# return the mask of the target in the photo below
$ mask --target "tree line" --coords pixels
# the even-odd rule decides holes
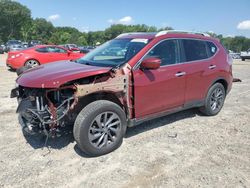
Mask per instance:
[[[31,11],[27,7],[23,5],[18,2],[9,0],[0,0],[0,44],[6,42],[11,39],[16,39],[24,41],[37,40],[41,41],[45,44],[59,44],[74,43],[78,45],[95,45],[98,43],[103,43],[108,40],[110,40],[122,33],[129,32],[155,32],[163,30],[170,30],[174,28],[170,27],[167,27],[159,29],[153,26],[148,26],[144,24],[132,25],[128,25],[116,24],[112,25],[108,28],[103,31],[99,31],[81,32],[77,29],[72,27],[56,27],[49,21],[43,18],[37,18],[33,19],[31,16]],[[250,39],[243,36],[226,37],[212,33],[209,33],[214,37],[218,37],[226,48],[237,52],[244,51],[250,48]]]

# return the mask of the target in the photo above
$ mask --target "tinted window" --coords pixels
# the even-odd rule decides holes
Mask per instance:
[[[66,53],[66,50],[62,49],[63,48],[53,47],[47,47],[48,52],[55,53]]]
[[[179,63],[178,50],[178,45],[177,40],[165,40],[156,46],[147,54],[146,58],[151,57],[155,57],[160,58],[162,62],[161,65],[161,66],[174,64]]]
[[[66,53],[67,51],[61,48],[55,47],[55,52],[60,53]]]
[[[208,47],[209,55],[209,57],[213,56],[217,51],[217,48],[214,43],[210,42],[206,42]]]
[[[182,39],[185,52],[186,61],[191,61],[200,60],[208,58],[208,56],[206,48],[206,43],[204,41],[196,40]]]
[[[46,47],[42,47],[44,48],[39,48],[35,50],[42,53],[44,53],[48,52],[48,51]]]

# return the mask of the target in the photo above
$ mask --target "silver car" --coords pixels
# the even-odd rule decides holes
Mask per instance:
[[[14,44],[16,45],[11,45],[10,48],[9,52],[10,51],[18,51],[24,49],[24,46],[20,44]]]

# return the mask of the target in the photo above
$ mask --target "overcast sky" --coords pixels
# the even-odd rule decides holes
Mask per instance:
[[[179,30],[202,31],[209,31],[228,36],[242,35],[245,36],[250,37],[250,0],[208,0],[204,1],[200,0],[145,0],[126,0],[121,1],[117,0],[59,0],[43,0],[39,1],[35,0],[17,0],[31,9],[33,18],[41,17],[51,21],[56,26],[69,26],[78,28],[81,31],[90,31],[103,30],[111,25],[116,23],[127,24],[146,24],[151,26],[162,27],[169,26]]]

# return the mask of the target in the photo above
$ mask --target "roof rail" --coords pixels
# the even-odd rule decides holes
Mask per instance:
[[[124,36],[138,34],[145,34],[145,32],[132,32],[130,33],[123,33],[117,36],[116,38],[118,38]]]
[[[195,34],[204,36],[209,37],[210,37],[210,35],[206,33],[193,31],[178,30],[166,30],[158,32],[155,36],[157,37],[163,35],[171,33],[175,33],[190,34]]]

